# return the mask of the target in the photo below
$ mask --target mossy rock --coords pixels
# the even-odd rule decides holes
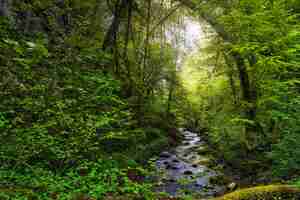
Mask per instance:
[[[285,185],[270,185],[268,186],[260,186],[251,188],[243,189],[233,192],[218,198],[214,199],[215,200],[299,200],[300,198],[300,189],[293,186]]]

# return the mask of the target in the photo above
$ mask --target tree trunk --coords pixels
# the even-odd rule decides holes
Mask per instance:
[[[10,10],[11,0],[0,0],[0,16],[9,17],[10,15]]]
[[[246,64],[244,60],[241,55],[237,53],[233,53],[233,57],[235,58],[236,64],[239,74],[241,90],[242,90],[242,99],[245,104],[246,102],[245,111],[245,118],[250,121],[250,122],[246,124],[246,135],[245,135],[247,151],[252,151],[255,144],[257,132],[257,125],[255,121],[256,119],[256,105],[257,97],[255,88],[251,86],[249,75],[246,68]]]
[[[131,68],[128,56],[128,46],[130,39],[130,33],[132,33],[131,28],[132,30],[132,4],[132,0],[128,0],[127,17],[127,24],[125,36],[125,41],[124,54],[123,54],[125,65],[127,78],[126,82],[127,82],[125,90],[126,96],[127,97],[128,97],[132,96],[133,90],[133,84],[131,72]]]
[[[120,1],[118,1],[116,2],[115,7],[113,20],[105,36],[102,48],[104,51],[108,50],[112,51],[112,50],[114,47],[117,40],[117,36],[119,31],[119,29],[121,22],[122,13],[123,9],[127,7],[128,1],[129,0],[121,0],[121,4]]]
[[[151,14],[151,12],[152,0],[147,0],[147,10],[146,29],[146,35],[144,47],[143,63],[140,68],[140,78],[142,90],[141,88],[140,90],[138,98],[138,113],[139,121],[143,121],[143,117],[142,104],[144,104],[145,98],[145,94],[144,90],[146,90],[148,89],[146,84],[145,81],[145,73],[146,69],[148,66],[149,50],[150,32]]]

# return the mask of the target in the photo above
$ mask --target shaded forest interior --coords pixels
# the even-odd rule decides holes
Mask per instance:
[[[181,143],[183,137],[180,128],[196,132],[204,138],[209,145],[215,167],[226,173],[239,175],[241,187],[277,183],[300,186],[300,8],[300,0],[83,0],[23,0],[0,0],[0,199],[119,199],[120,195],[125,199],[158,199],[165,200],[173,198],[153,192],[153,181],[150,177],[155,173],[155,159],[160,153]],[[197,194],[182,195],[181,199],[198,199]],[[284,187],[279,190],[286,194],[289,190]],[[190,35],[196,34],[195,42]],[[296,198],[285,195],[285,199]],[[244,197],[249,200],[254,197]]]

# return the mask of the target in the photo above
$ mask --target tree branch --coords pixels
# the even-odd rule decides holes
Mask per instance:
[[[199,5],[190,0],[176,0],[178,1],[189,8],[196,11],[196,10],[199,11],[200,16],[212,26],[216,32],[224,41],[229,42],[233,42],[234,40],[231,35],[226,32],[224,26],[218,22],[216,18],[209,13],[209,11],[204,11],[206,10],[201,9],[201,3],[199,3]]]
[[[150,35],[152,35],[156,29],[157,28],[162,24],[171,16],[180,8],[182,4],[179,4],[175,6],[167,15],[160,19],[158,23],[150,30]]]

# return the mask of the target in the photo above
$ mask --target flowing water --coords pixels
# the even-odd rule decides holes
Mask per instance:
[[[207,197],[214,196],[224,190],[224,186],[212,184],[212,177],[217,178],[220,174],[216,171],[209,167],[211,162],[207,145],[206,144],[197,133],[195,133],[185,130],[181,130],[184,138],[181,144],[175,148],[167,152],[162,152],[156,162],[156,165],[161,174],[159,178],[159,184],[156,188],[158,192],[165,192],[172,196],[179,196],[182,192],[187,193],[185,192],[199,193],[200,196]]]

